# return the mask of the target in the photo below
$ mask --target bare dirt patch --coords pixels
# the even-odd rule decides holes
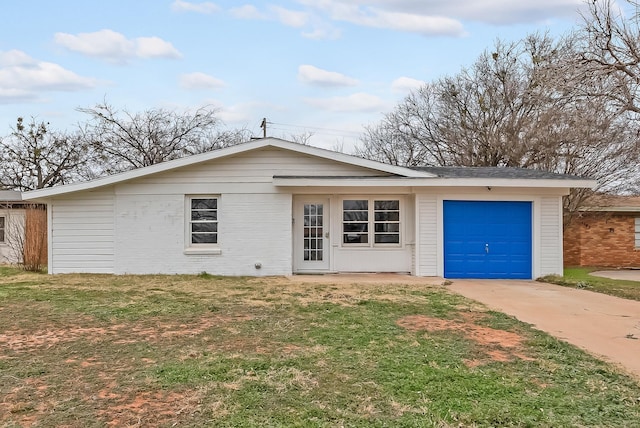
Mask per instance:
[[[108,398],[112,403],[108,409],[97,411],[98,416],[107,421],[107,426],[119,427],[124,426],[156,426],[162,424],[176,425],[180,415],[188,409],[192,411],[198,408],[199,397],[196,393],[188,395],[164,391],[143,391],[124,396],[119,396],[107,393],[106,397],[103,394],[100,398]]]
[[[491,361],[506,362],[518,359],[525,360],[534,360],[524,354],[522,344],[523,338],[519,334],[479,325],[474,322],[479,316],[470,313],[464,316],[465,321],[453,320],[447,320],[420,315],[414,315],[401,318],[397,321],[398,325],[410,331],[419,332],[455,331],[462,332],[464,336],[482,346],[484,357],[480,358],[465,359],[465,364],[470,367],[480,366]]]
[[[29,351],[40,348],[49,348],[58,344],[72,342],[81,339],[86,339],[92,342],[108,340],[115,344],[135,343],[143,340],[152,342],[178,336],[195,336],[214,326],[225,326],[231,323],[250,320],[250,316],[237,316],[231,317],[211,316],[202,318],[188,324],[166,323],[159,322],[151,327],[136,326],[129,324],[118,324],[102,327],[84,327],[52,328],[29,332],[13,330],[0,333],[0,346],[19,352]]]

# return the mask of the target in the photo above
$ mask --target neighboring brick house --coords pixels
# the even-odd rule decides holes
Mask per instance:
[[[564,227],[564,266],[593,266],[630,268],[635,267],[640,267],[640,196],[608,196],[599,198],[588,206],[583,207]]]

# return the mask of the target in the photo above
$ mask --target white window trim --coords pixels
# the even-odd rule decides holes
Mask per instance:
[[[340,223],[340,245],[342,248],[355,249],[360,249],[383,248],[388,249],[403,248],[403,243],[404,235],[403,231],[405,222],[405,203],[404,198],[396,195],[378,195],[374,196],[366,195],[361,195],[357,196],[349,196],[341,197],[339,203]],[[346,200],[368,200],[368,243],[345,243],[343,237],[343,226],[344,222],[343,217],[343,202]],[[395,200],[399,201],[399,243],[375,243],[375,201],[382,201],[384,200]]]
[[[220,246],[220,216],[220,205],[221,199],[220,195],[210,194],[204,195],[198,194],[200,195],[185,195],[185,222],[184,237],[185,247],[183,253],[186,255],[215,255],[223,253]],[[191,243],[191,201],[194,199],[216,199],[217,203],[218,217],[217,221],[218,225],[217,239],[217,243],[213,244],[207,243]]]
[[[634,247],[636,250],[640,250],[640,217],[635,217],[634,220]]]

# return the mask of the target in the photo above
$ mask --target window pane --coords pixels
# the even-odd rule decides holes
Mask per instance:
[[[375,210],[399,210],[399,200],[391,200],[387,201],[375,201],[374,204]]]
[[[0,229],[0,242],[4,242],[5,240],[5,233],[4,229]]]
[[[192,211],[192,220],[199,221],[197,220],[217,221],[217,211],[205,210],[196,210]]]
[[[368,221],[368,212],[366,211],[344,211],[343,214],[343,221]]]
[[[218,228],[218,224],[216,223],[192,223],[192,231],[193,233],[204,232],[217,232]]]
[[[400,231],[400,227],[399,223],[376,223],[374,227],[375,227],[375,232],[393,232],[397,233]]]
[[[395,244],[399,243],[399,234],[376,234],[375,237],[375,243],[393,243]]]
[[[366,200],[344,200],[343,203],[343,210],[368,210],[368,201]]]
[[[368,224],[366,223],[344,223],[343,226],[343,230],[345,233],[360,232],[368,232]]]
[[[0,217],[0,229],[4,229],[5,227],[5,217]]]
[[[191,208],[194,209],[217,209],[217,199],[213,198],[209,199],[192,199],[191,202]]]
[[[398,211],[392,212],[382,212],[376,211],[374,215],[375,217],[375,221],[399,221],[399,213]]]
[[[192,243],[197,244],[213,244],[217,243],[217,234],[215,233],[192,233]]]
[[[350,233],[349,234],[345,233],[343,236],[343,243],[351,243],[349,244],[358,243],[368,243],[368,234],[364,234]]]

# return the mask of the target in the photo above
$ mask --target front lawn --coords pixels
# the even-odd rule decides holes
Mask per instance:
[[[542,282],[546,282],[569,287],[585,289],[610,295],[640,301],[640,282],[635,281],[611,279],[590,275],[591,272],[602,270],[607,270],[606,268],[584,267],[564,268],[564,276],[551,275],[537,279]]]
[[[532,426],[637,426],[640,419],[640,384],[629,376],[569,345],[446,290],[443,286],[333,283],[305,283],[295,278],[226,278],[207,275],[189,276],[40,275],[0,267],[0,426],[60,426],[83,427],[126,426],[234,427],[347,426],[385,427]]]

